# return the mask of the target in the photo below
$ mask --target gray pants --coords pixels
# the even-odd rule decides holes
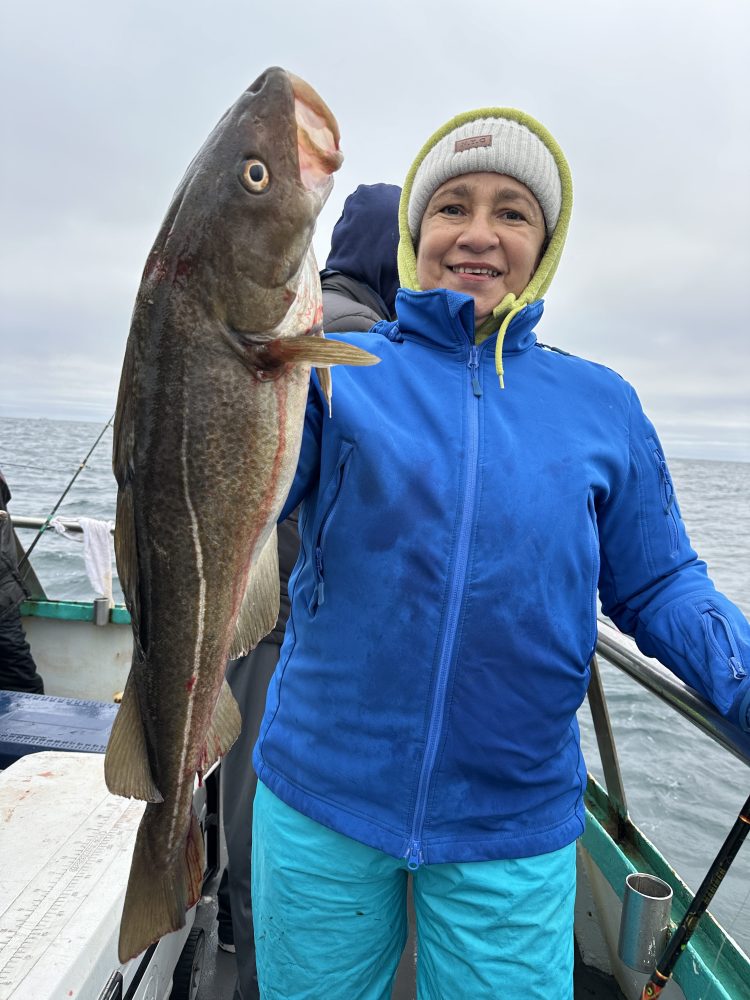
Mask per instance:
[[[241,734],[221,764],[221,787],[224,827],[227,849],[227,871],[232,924],[236,953],[238,980],[234,1000],[253,1000],[258,997],[253,930],[251,888],[252,812],[257,780],[252,764],[252,751],[257,739],[264,710],[267,688],[278,661],[280,646],[271,642],[261,642],[250,654],[229,664],[226,677],[239,706],[243,720]]]

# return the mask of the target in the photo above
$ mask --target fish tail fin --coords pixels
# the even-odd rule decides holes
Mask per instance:
[[[136,840],[121,921],[118,948],[119,961],[123,964],[142,952],[165,935],[185,926],[185,913],[200,899],[205,869],[203,836],[198,819],[192,811],[183,857],[177,865],[164,867],[160,871],[154,866],[148,840],[153,824],[148,821],[148,812],[155,807],[149,805],[139,828]]]

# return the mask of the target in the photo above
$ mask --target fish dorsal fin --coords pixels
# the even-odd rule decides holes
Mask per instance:
[[[113,446],[113,471],[118,484],[116,523],[114,543],[118,575],[132,623],[135,656],[142,660],[147,647],[140,595],[140,578],[138,560],[137,534],[133,498],[135,435],[136,381],[134,376],[135,350],[130,338],[127,346],[120,386],[114,425]]]
[[[144,648],[147,644],[142,631],[142,620],[139,581],[138,556],[132,487],[129,482],[118,490],[115,534],[114,545],[118,575],[131,619],[135,656],[140,660],[144,659]]]
[[[127,680],[121,704],[114,721],[106,750],[104,765],[105,780],[110,793],[154,803],[162,802],[163,798],[154,781],[148,757],[147,746],[135,683],[131,672]]]
[[[251,567],[242,604],[236,625],[234,641],[230,649],[230,659],[243,655],[256,646],[260,640],[274,628],[279,615],[279,576],[277,534],[275,524],[271,533],[260,554]]]
[[[241,715],[238,705],[226,680],[222,684],[207,734],[205,748],[200,761],[200,770],[204,773],[212,766],[219,757],[227,753],[239,735],[242,723]]]

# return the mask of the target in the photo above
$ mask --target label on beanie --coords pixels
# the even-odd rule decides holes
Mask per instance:
[[[492,145],[492,136],[491,134],[457,140],[455,143],[455,152],[460,152],[468,149],[480,147],[488,147]]]

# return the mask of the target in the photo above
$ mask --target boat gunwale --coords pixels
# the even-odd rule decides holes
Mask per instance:
[[[624,895],[625,877],[632,872],[645,872],[661,878],[671,886],[674,894],[670,933],[674,931],[693,898],[693,893],[656,847],[628,817],[622,822],[603,787],[589,774],[585,796],[586,826],[581,843],[621,902]],[[706,911],[687,945],[690,961],[684,956],[675,968],[673,977],[687,997],[704,994],[696,990],[698,986],[716,992],[709,995],[728,1000],[742,996],[750,979],[750,959],[710,911]],[[694,981],[696,976],[702,980],[698,985]]]
[[[27,599],[23,601],[20,608],[22,618],[42,618],[56,620],[93,622],[95,609],[93,600],[83,601]],[[109,610],[109,623],[120,625],[131,625],[130,614],[124,605],[117,604]]]

